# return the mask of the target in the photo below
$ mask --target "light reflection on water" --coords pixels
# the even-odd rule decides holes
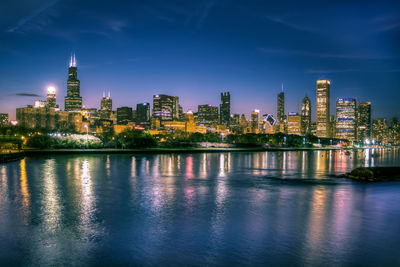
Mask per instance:
[[[340,265],[400,264],[396,252],[400,247],[399,237],[400,206],[399,182],[366,184],[330,177],[329,174],[346,172],[358,166],[389,166],[400,165],[399,149],[352,151],[348,156],[343,151],[226,153],[171,154],[149,155],[88,155],[27,158],[18,162],[0,165],[0,242],[9,245],[0,251],[0,263],[11,265],[15,264],[40,265],[136,264],[164,265],[181,263],[198,265],[233,264]]]

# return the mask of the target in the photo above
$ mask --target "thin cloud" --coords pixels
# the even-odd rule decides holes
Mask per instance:
[[[275,23],[280,24],[286,27],[299,31],[311,33],[315,33],[317,31],[314,29],[310,28],[298,25],[299,24],[292,23],[286,20],[285,17],[281,16],[281,17],[265,15],[264,18],[265,18],[271,22]]]
[[[25,17],[21,18],[16,24],[8,29],[7,32],[12,33],[17,31],[27,24],[35,18],[47,10],[52,7],[60,1],[61,0],[52,0],[50,1],[49,1]]]
[[[9,96],[13,96],[26,97],[40,97],[42,96],[37,94],[31,93],[16,93],[14,94],[9,94]]]

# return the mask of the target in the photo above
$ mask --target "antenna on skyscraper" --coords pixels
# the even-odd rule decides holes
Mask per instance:
[[[108,98],[110,98],[110,90],[108,93]]]
[[[284,91],[283,82],[282,83],[281,91],[283,92]]]
[[[105,98],[105,91],[103,91],[103,98]]]
[[[73,67],[76,67],[76,60],[75,53],[74,51],[73,60]]]
[[[70,62],[69,67],[72,67],[73,61],[72,53],[71,52],[70,58]]]

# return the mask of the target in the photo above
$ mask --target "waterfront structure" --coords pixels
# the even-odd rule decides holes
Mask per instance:
[[[9,118],[7,113],[0,113],[0,126],[7,126],[9,122]]]
[[[104,91],[103,94],[103,96],[101,100],[100,107],[100,118],[103,120],[109,120],[111,119],[112,107],[112,101],[111,96],[109,91],[107,97]]]
[[[317,101],[316,105],[317,109],[316,116],[316,135],[319,137],[328,138],[330,134],[329,124],[330,118],[330,81],[325,79],[317,80],[316,85],[316,97]]]
[[[360,102],[359,104],[358,102],[357,113],[357,140],[360,141],[365,141],[366,139],[370,139],[371,135],[371,102]]]
[[[215,127],[218,123],[219,116],[218,111],[218,107],[216,106],[212,106],[208,104],[204,104],[206,105],[200,105],[198,106],[197,119],[197,124],[206,126]]]
[[[260,110],[256,109],[251,112],[251,132],[254,133],[258,134],[259,132],[259,130]]]
[[[141,126],[147,129],[150,125],[150,104],[146,102],[142,102],[144,103],[138,103],[136,106],[136,121],[135,119],[136,125],[137,125]]]
[[[221,94],[220,115],[220,124],[223,125],[224,125],[229,128],[230,124],[230,117],[231,107],[230,92],[224,92],[222,93]]]
[[[80,95],[80,81],[78,80],[77,73],[77,66],[76,61],[75,54],[71,57],[69,67],[67,85],[67,95],[65,98],[65,110],[68,111],[80,111],[82,108],[82,98]]]
[[[305,136],[311,133],[311,102],[309,97],[307,96],[305,96],[302,101],[301,112],[301,135]]]
[[[52,108],[58,108],[58,105],[56,103],[56,89],[54,87],[50,86],[47,90],[47,107]]]
[[[127,125],[130,123],[132,123],[132,109],[133,108],[129,107],[124,106],[126,107],[121,107],[117,108],[117,124],[120,125]]]
[[[373,136],[376,141],[381,144],[385,144],[388,143],[389,139],[389,127],[387,122],[386,119],[382,118],[378,118],[380,119],[374,119],[373,122]]]
[[[287,123],[287,128],[288,134],[301,135],[301,126],[302,118],[299,114],[295,112],[292,112],[288,114]]]
[[[153,107],[152,116],[157,119],[158,119],[162,122],[167,121],[179,120],[179,97],[175,96],[171,96],[162,94],[158,94],[153,96]]]
[[[356,136],[355,134],[356,130],[356,99],[352,98],[339,98],[336,102],[336,138],[345,139],[350,141],[354,141]]]

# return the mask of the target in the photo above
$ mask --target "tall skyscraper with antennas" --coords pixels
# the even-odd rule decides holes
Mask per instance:
[[[80,111],[82,108],[82,98],[80,95],[80,82],[77,78],[77,67],[75,55],[74,53],[73,55],[71,55],[69,67],[67,85],[67,95],[65,98],[65,110],[68,111]]]

